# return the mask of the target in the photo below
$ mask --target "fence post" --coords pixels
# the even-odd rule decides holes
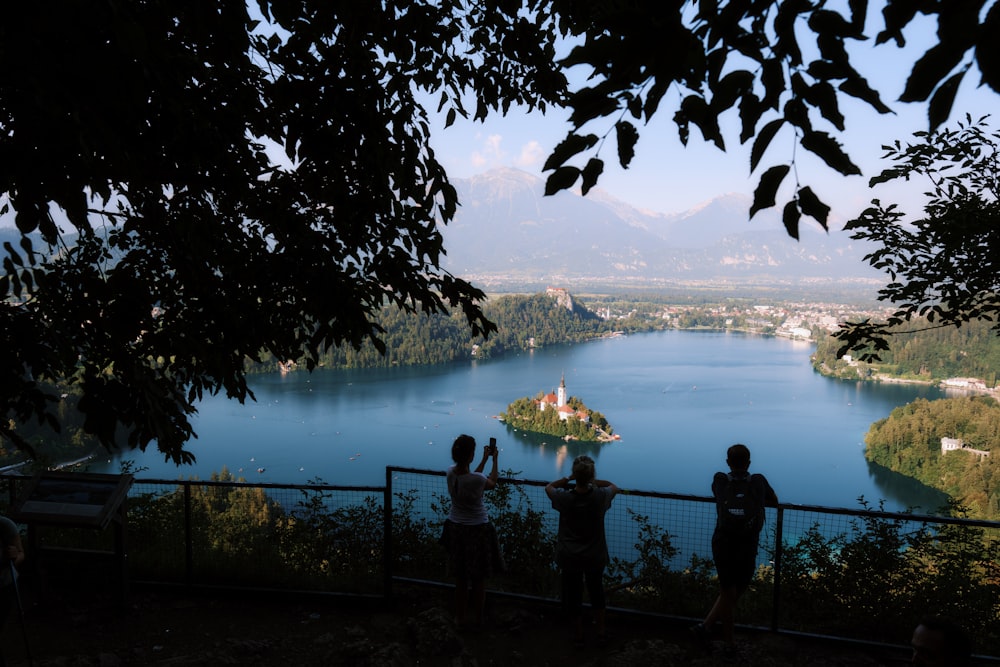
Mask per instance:
[[[387,601],[391,600],[392,596],[392,499],[392,469],[387,465],[385,475],[385,484],[383,504],[383,560],[384,582],[384,596]]]
[[[191,482],[183,482],[184,495],[184,517],[185,539],[185,579],[186,585],[191,586],[193,582],[193,544],[191,508]]]
[[[779,614],[780,594],[782,575],[783,515],[783,508],[778,505],[775,531],[776,535],[774,549],[774,575],[771,630],[777,632],[779,625]]]

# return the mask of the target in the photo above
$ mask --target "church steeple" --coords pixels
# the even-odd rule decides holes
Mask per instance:
[[[564,373],[563,373],[557,395],[557,407],[565,406],[567,402],[567,398],[565,380]]]

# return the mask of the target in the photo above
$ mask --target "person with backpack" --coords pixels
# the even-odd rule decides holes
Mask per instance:
[[[716,472],[712,484],[712,492],[716,502],[717,518],[712,538],[712,551],[720,585],[720,593],[705,619],[692,627],[692,633],[699,642],[708,647],[716,623],[721,621],[725,653],[728,658],[738,656],[733,634],[735,608],[738,600],[748,587],[755,573],[759,536],[764,524],[764,507],[776,507],[779,499],[763,474],[749,474],[750,452],[745,445],[738,443],[728,448],[726,461],[730,469],[730,473]]]
[[[617,486],[609,481],[595,479],[596,473],[594,461],[590,456],[580,455],[573,461],[571,475],[551,482],[544,489],[554,509],[559,512],[559,519],[555,558],[561,572],[562,597],[565,611],[572,621],[575,633],[574,641],[578,647],[583,645],[582,599],[585,584],[595,618],[596,640],[600,646],[606,643],[605,614],[606,603],[603,585],[603,574],[609,559],[605,530],[605,515],[619,490]]]

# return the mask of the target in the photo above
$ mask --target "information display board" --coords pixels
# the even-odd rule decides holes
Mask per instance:
[[[11,519],[21,523],[87,527],[105,529],[126,498],[133,481],[133,475],[118,475],[47,471],[38,474],[30,480],[23,494],[12,507],[9,515]]]

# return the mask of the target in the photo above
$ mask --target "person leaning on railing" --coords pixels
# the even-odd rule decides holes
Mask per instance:
[[[559,512],[559,519],[556,550],[556,560],[561,572],[562,595],[565,611],[572,619],[575,631],[574,641],[579,645],[583,645],[582,598],[584,584],[587,588],[591,607],[594,611],[597,643],[604,644],[607,640],[605,628],[605,595],[603,585],[603,573],[609,559],[604,523],[605,515],[619,489],[611,482],[595,479],[596,474],[594,462],[589,456],[581,455],[574,460],[571,475],[549,483],[545,489],[553,508]],[[575,486],[570,486],[570,481],[575,481]]]
[[[482,460],[474,471],[469,469],[475,456],[476,442],[471,436],[463,434],[456,438],[452,447],[453,466],[449,468],[446,478],[451,504],[451,508],[445,523],[442,541],[448,551],[449,568],[456,580],[455,603],[456,621],[460,627],[477,627],[482,624],[485,601],[485,581],[490,575],[503,571],[504,565],[495,528],[490,521],[483,500],[483,493],[496,487],[498,476],[498,449],[494,438],[484,447]],[[493,458],[489,476],[482,474],[488,458]]]

